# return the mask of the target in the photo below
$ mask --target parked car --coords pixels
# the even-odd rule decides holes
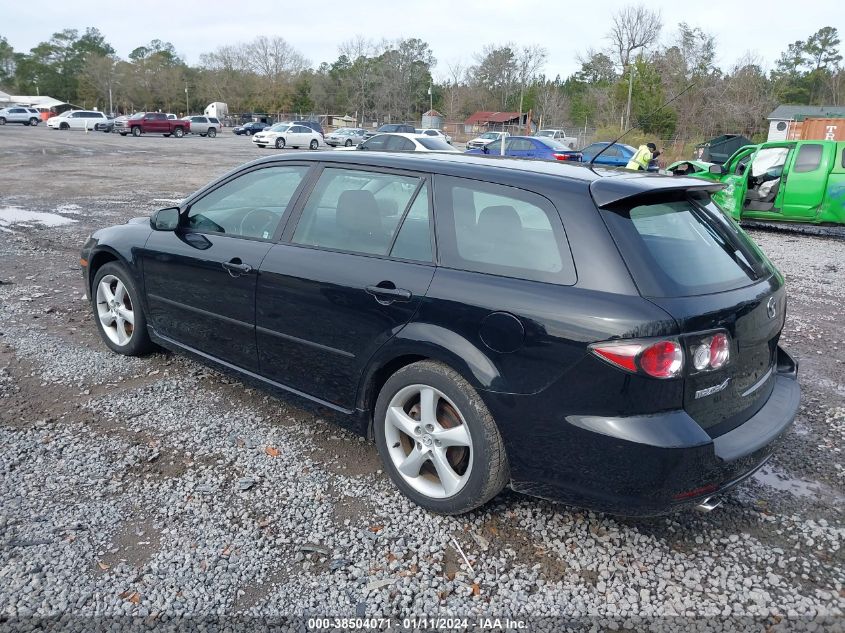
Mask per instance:
[[[37,126],[40,121],[40,114],[38,110],[34,108],[24,107],[9,107],[0,109],[0,125],[4,125],[8,123],[19,123],[28,126]]]
[[[65,130],[78,129],[83,130],[99,130],[108,127],[109,121],[104,113],[100,111],[71,110],[50,118],[45,122],[50,129]]]
[[[436,138],[439,138],[450,144],[452,143],[452,137],[448,135],[441,130],[433,128],[424,128],[420,129],[416,129],[414,133],[422,134]]]
[[[400,133],[415,134],[415,129],[412,125],[406,124],[386,124],[373,131],[367,131],[364,140],[366,140],[380,133]]]
[[[349,147],[359,144],[363,140],[366,130],[359,128],[341,128],[325,136],[325,142],[332,147],[342,146]]]
[[[737,220],[746,220],[845,225],[845,142],[813,140],[809,141],[777,141],[743,147],[734,153],[723,166],[701,161],[679,161],[669,166],[667,172],[680,175],[689,175],[722,183],[727,186],[713,195],[714,201],[728,214]]]
[[[259,122],[248,122],[241,126],[235,127],[231,131],[237,135],[252,135],[265,129],[271,126],[270,124]]]
[[[304,147],[314,150],[318,148],[322,140],[322,135],[318,132],[309,127],[297,124],[280,123],[254,134],[251,141],[262,148],[270,146],[280,149],[287,147],[299,148]]]
[[[290,122],[295,125],[301,125],[309,128],[320,134],[322,140],[324,136],[324,132],[322,127],[320,123],[316,121],[310,120],[299,120]]]
[[[632,146],[620,143],[616,143],[612,145],[608,142],[595,142],[580,150],[583,162],[590,162],[594,156],[601,152],[604,148],[608,148],[597,158],[594,164],[606,166],[625,167],[637,150]]]
[[[459,152],[456,149],[441,139],[423,135],[403,133],[383,133],[362,142],[357,146],[357,150],[400,152],[404,151],[419,152]]]
[[[212,138],[216,137],[217,133],[222,127],[218,119],[200,115],[182,117],[184,118],[182,119],[190,122],[191,133]]]
[[[517,491],[620,514],[651,515],[694,506],[712,510],[721,495],[763,466],[797,413],[800,395],[796,364],[778,344],[786,309],[785,279],[748,236],[711,203],[712,182],[574,165],[461,155],[408,155],[339,151],[278,155],[248,164],[207,185],[175,207],[93,233],[80,252],[84,285],[103,344],[119,354],[141,355],[159,346],[182,352],[290,398],[302,398],[349,428],[374,439],[386,471],[405,496],[435,513],[458,514],[480,506],[508,484]]]
[[[503,142],[505,146],[504,155],[510,157],[547,160],[571,160],[573,154],[577,154],[561,143],[552,139],[544,137],[518,136],[507,136],[476,149],[466,150],[467,154],[502,155],[501,148]]]
[[[124,121],[115,120],[114,130],[123,136],[131,134],[136,137],[146,134],[161,134],[166,137],[172,136],[180,138],[191,131],[191,122],[187,120],[169,119],[165,113],[155,112],[139,112],[130,116]]]
[[[577,137],[567,136],[565,130],[561,129],[542,129],[537,132],[535,136],[548,138],[557,141],[570,149],[574,149],[578,143]]]
[[[511,136],[508,132],[502,132],[490,131],[482,134],[481,135],[470,140],[466,144],[466,149],[476,149],[484,146],[503,137]]]

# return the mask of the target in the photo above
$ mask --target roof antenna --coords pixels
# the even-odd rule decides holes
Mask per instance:
[[[589,162],[589,167],[592,168],[595,160],[608,149],[615,144],[635,128],[632,126],[627,129],[618,137],[601,149]],[[646,120],[648,120],[688,91],[696,84],[693,82],[671,99],[667,101],[658,108],[649,114]]]

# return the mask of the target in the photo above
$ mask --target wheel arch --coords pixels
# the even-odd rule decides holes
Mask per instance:
[[[372,357],[362,375],[358,389],[357,408],[365,413],[367,421],[367,436],[372,439],[373,410],[381,389],[390,376],[403,367],[424,360],[432,360],[441,362],[457,372],[477,390],[503,390],[504,380],[493,362],[486,354],[467,339],[452,331],[437,325],[425,323],[411,323],[402,330]]]
[[[94,280],[99,269],[107,263],[115,261],[124,266],[130,274],[134,273],[133,267],[120,253],[108,246],[101,246],[88,258],[88,271],[87,284],[89,292],[93,293],[93,287]]]

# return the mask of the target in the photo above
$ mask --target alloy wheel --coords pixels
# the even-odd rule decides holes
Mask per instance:
[[[97,288],[96,298],[97,312],[103,331],[113,343],[119,346],[127,345],[131,341],[134,331],[135,315],[131,298],[123,282],[117,277],[113,275],[106,275],[101,280]]]
[[[443,498],[452,497],[463,489],[470,477],[473,463],[473,444],[468,426],[455,404],[436,388],[421,384],[414,384],[403,388],[394,395],[387,408],[384,432],[389,454],[393,464],[404,481],[417,492],[430,498]]]

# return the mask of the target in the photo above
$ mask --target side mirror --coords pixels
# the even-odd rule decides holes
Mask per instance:
[[[174,231],[179,227],[180,211],[178,208],[172,207],[158,210],[151,215],[150,220],[150,225],[153,230],[160,231]]]
[[[708,172],[711,174],[719,176],[726,174],[725,168],[721,165],[717,164],[709,165]]]

